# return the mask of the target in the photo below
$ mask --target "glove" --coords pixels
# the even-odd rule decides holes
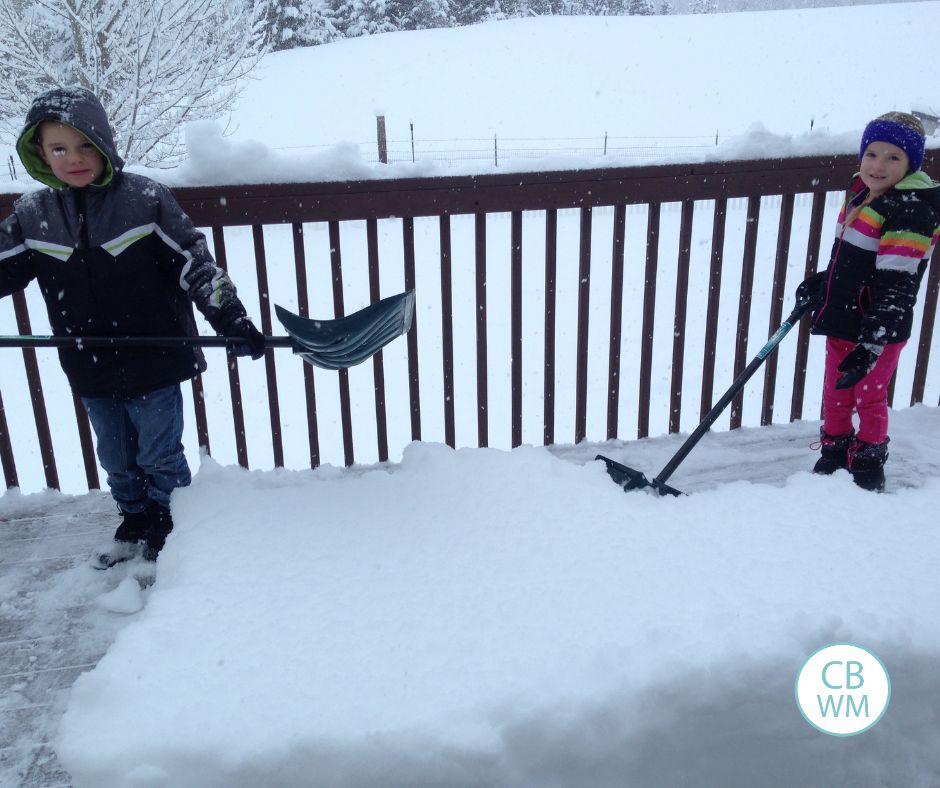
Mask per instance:
[[[843,373],[835,384],[835,389],[850,389],[863,379],[873,368],[877,362],[883,349],[882,345],[867,343],[859,343],[843,360],[838,366],[838,370]]]
[[[238,337],[237,340],[227,345],[227,354],[231,357],[240,357],[249,356],[254,360],[260,359],[264,355],[265,349],[265,337],[254,325],[248,317],[242,317],[230,324],[225,332],[228,337]]]
[[[805,280],[796,288],[796,300],[798,304],[806,304],[808,311],[814,310],[822,303],[824,295],[824,289],[826,278],[826,270],[815,273]]]

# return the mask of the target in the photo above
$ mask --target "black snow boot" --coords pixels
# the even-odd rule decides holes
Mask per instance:
[[[820,444],[821,456],[817,461],[813,469],[813,473],[825,475],[829,475],[838,470],[848,468],[848,451],[855,438],[854,431],[850,434],[839,436],[831,436],[820,427]]]
[[[164,545],[167,537],[174,527],[170,511],[167,507],[162,506],[152,501],[146,510],[149,520],[149,527],[145,539],[145,545],[143,553],[144,561],[156,561],[158,556]]]
[[[145,538],[145,535],[149,527],[149,518],[145,510],[138,512],[126,512],[121,510],[123,517],[122,521],[117,528],[114,535],[114,540],[122,542],[137,542]]]
[[[139,542],[144,539],[150,525],[150,521],[146,511],[136,512],[127,512],[120,509],[123,518],[116,530],[112,541],[94,552],[92,564],[95,569],[107,569],[117,564],[132,559],[141,553]]]
[[[885,487],[884,465],[888,457],[887,446],[890,438],[886,438],[883,442],[875,444],[855,440],[849,448],[848,453],[848,468],[856,484],[862,488],[871,491],[882,492]]]

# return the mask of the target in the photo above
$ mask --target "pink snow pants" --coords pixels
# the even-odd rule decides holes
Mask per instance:
[[[856,347],[856,342],[827,337],[823,402],[824,421],[823,428],[827,434],[834,436],[848,435],[853,430],[853,411],[857,412],[859,417],[858,440],[870,443],[882,443],[888,435],[888,415],[887,396],[889,383],[897,367],[900,353],[907,342],[894,343],[886,345],[874,368],[852,388],[839,390],[834,387],[842,373],[838,371],[838,365]]]

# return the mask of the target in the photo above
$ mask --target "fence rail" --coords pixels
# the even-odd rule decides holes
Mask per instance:
[[[560,312],[574,311],[573,440],[645,437],[650,435],[657,323],[668,308],[658,277],[674,283],[668,375],[668,431],[681,430],[689,337],[702,336],[700,416],[711,408],[715,384],[723,278],[740,277],[734,333],[734,375],[746,365],[763,203],[769,196],[780,200],[769,297],[768,334],[779,325],[790,289],[787,279],[796,206],[808,206],[808,229],[799,276],[811,274],[824,259],[830,238],[822,232],[828,195],[844,189],[858,161],[852,155],[753,161],[470,176],[189,188],[175,190],[181,205],[211,241],[220,267],[229,268],[225,229],[250,227],[258,301],[247,305],[266,335],[273,332],[265,229],[287,225],[291,232],[296,305],[301,316],[311,316],[305,229],[321,222],[327,229],[333,312],[338,317],[345,313],[343,245],[353,233],[361,236],[370,301],[377,301],[388,267],[380,265],[379,223],[392,219],[400,224],[403,286],[415,288],[418,269],[435,268],[440,292],[418,288],[420,309],[406,342],[407,394],[407,434],[403,440],[420,440],[429,429],[427,376],[441,379],[432,410],[443,418],[431,431],[456,448],[458,422],[476,421],[475,446],[490,446],[493,349],[488,342],[494,297],[508,302],[509,445],[522,444],[524,392],[529,382],[522,354],[541,350],[541,442],[556,443],[559,385],[567,387],[558,355]],[[623,427],[624,349],[631,347],[623,313],[626,282],[642,275],[632,268],[625,279],[628,211],[642,210],[646,217],[637,373],[635,430]],[[803,419],[809,337],[803,320],[787,385],[782,387],[776,355],[767,360],[760,400],[760,424],[773,423],[778,391],[790,390],[789,420]],[[25,374],[46,486],[60,487],[36,350],[23,348]],[[922,317],[908,402],[924,401],[940,277],[940,267],[932,265],[921,294]],[[455,305],[472,301],[475,327],[475,397],[456,397]],[[689,300],[693,223],[707,201],[710,214],[706,309],[690,323]],[[373,408],[369,432],[375,434],[375,456],[382,462],[401,450],[402,436],[390,440],[389,401],[383,353],[372,360]],[[530,256],[524,256],[524,218],[538,214],[545,222],[540,244],[539,300],[543,308],[536,332],[523,319],[523,302],[532,285]],[[273,351],[268,350],[264,361],[273,466],[285,466],[282,395]],[[302,364],[309,466],[322,463],[321,424],[313,369]],[[237,362],[227,364],[236,461],[249,467],[243,390]],[[7,418],[23,419],[26,400],[18,391],[13,409],[0,398],[0,458],[7,488],[20,486]],[[503,213],[509,218],[507,293],[496,293],[487,232]],[[591,399],[588,372],[593,320],[599,309],[609,330],[603,344],[607,370],[601,396]],[[354,464],[358,442],[354,434],[349,370],[337,374],[343,463]],[[73,408],[88,489],[100,487],[88,418],[77,399]],[[472,252],[460,247],[460,258],[472,261],[472,291],[455,292],[457,274],[454,220],[472,221]],[[200,447],[211,447],[203,375],[192,380],[196,430]],[[678,244],[674,252],[662,253],[663,213],[666,205],[679,208]],[[436,254],[430,262],[424,241],[416,247],[416,221],[436,221]],[[573,211],[578,221],[576,250],[559,241],[559,216]],[[22,291],[12,298],[18,332],[32,334],[27,298]],[[728,226],[729,204],[737,199],[747,202],[742,239]],[[742,426],[743,391],[732,402],[730,428]],[[605,429],[589,428],[588,413],[599,407],[606,409]],[[594,220],[600,211],[611,212],[610,235],[600,236]],[[418,333],[434,329],[435,353],[423,351]],[[8,215],[15,195],[0,195],[0,216]],[[609,283],[591,272],[602,257]],[[928,151],[925,169],[934,168],[939,151]],[[740,242],[741,255],[729,260],[727,250]],[[439,325],[424,324],[425,312],[439,316]],[[564,275],[577,270],[574,286]]]

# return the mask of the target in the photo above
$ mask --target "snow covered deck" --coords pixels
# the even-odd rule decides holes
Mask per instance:
[[[935,745],[940,692],[934,665],[940,650],[937,499],[940,488],[940,409],[919,407],[894,413],[889,495],[859,491],[844,473],[828,480],[806,473],[818,424],[798,423],[708,435],[670,482],[693,495],[678,499],[619,491],[591,459],[597,446],[453,451],[441,445],[414,444],[399,465],[248,473],[207,462],[173,504],[179,524],[161,558],[156,584],[141,595],[125,568],[96,573],[83,563],[93,544],[109,534],[115,518],[108,496],[10,495],[0,498],[0,681],[0,784],[45,788],[316,786],[537,786],[870,784],[928,786],[940,779],[940,754]],[[883,720],[852,740],[824,736],[802,720],[793,698],[793,683],[802,663],[815,649],[843,639],[866,646],[882,657],[892,679],[892,701]],[[604,452],[652,475],[680,445],[682,436],[604,445]]]
[[[55,788],[72,785],[51,745],[68,699],[69,689],[77,676],[95,666],[127,619],[105,611],[94,601],[114,579],[89,574],[87,559],[94,545],[111,534],[117,519],[113,502],[104,492],[77,497],[49,493],[21,496],[14,492],[0,498],[0,785],[24,788]]]

